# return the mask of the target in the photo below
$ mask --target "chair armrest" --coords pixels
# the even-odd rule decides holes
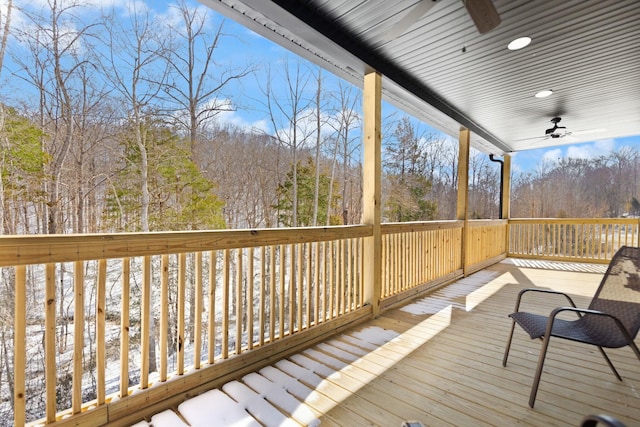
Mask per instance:
[[[518,312],[522,297],[527,293],[531,292],[544,293],[560,295],[564,296],[568,301],[572,307],[576,308],[577,306],[569,295],[563,292],[546,289],[538,288],[525,288],[520,290],[517,297],[515,310],[513,311]]]

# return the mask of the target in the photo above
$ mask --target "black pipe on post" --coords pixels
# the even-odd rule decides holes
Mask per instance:
[[[500,159],[496,159],[494,158],[494,154],[490,154],[489,157],[492,162],[495,162],[500,163],[500,180],[499,203],[499,219],[503,219],[503,192],[504,170],[504,161]]]

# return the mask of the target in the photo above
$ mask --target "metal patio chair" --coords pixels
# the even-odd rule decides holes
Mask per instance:
[[[577,308],[570,296],[564,293],[545,289],[529,288],[521,290],[518,295],[514,313],[509,315],[513,321],[503,360],[503,367],[506,365],[516,323],[529,334],[532,339],[540,338],[542,342],[538,363],[530,395],[529,406],[533,408],[548,347],[551,337],[557,337],[597,346],[609,366],[619,381],[623,381],[603,348],[617,348],[630,346],[640,361],[640,351],[634,341],[640,327],[640,248],[623,246],[614,255],[588,309]],[[555,309],[547,316],[520,311],[521,298],[528,292],[538,292],[563,295],[571,306],[560,307]],[[575,320],[565,320],[557,316],[566,312],[574,312],[579,317]]]

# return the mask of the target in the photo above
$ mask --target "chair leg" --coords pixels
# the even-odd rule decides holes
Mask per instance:
[[[533,409],[535,401],[538,388],[543,369],[543,367],[550,339],[550,334],[542,338],[542,344],[541,348],[538,362],[534,379],[530,395],[529,405]]]
[[[598,346],[598,348],[608,364],[612,371],[619,381],[622,381],[622,379],[618,372],[605,352],[604,349]],[[638,360],[640,360],[640,350],[635,343],[631,337],[628,337],[629,346],[631,347]]]
[[[597,346],[600,352],[606,361],[612,371],[616,377],[619,381],[622,381],[622,379],[609,358],[602,347],[598,346]]]
[[[503,367],[506,367],[506,365],[511,344],[514,331],[515,327],[515,320],[512,320],[512,324],[510,333],[505,350],[505,352],[503,358],[503,364],[502,362]]]
[[[640,361],[640,350],[637,346],[633,340],[632,339],[629,343],[630,346],[634,352],[639,361]]]

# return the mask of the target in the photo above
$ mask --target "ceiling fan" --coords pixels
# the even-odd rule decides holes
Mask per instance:
[[[493,0],[462,0],[469,15],[473,21],[480,34],[484,34],[496,27],[500,24],[501,19],[493,3]],[[387,39],[392,40],[403,34],[407,29],[424,16],[437,4],[445,0],[420,0],[408,10],[408,12],[387,32]]]
[[[545,135],[552,138],[560,138],[571,134],[571,132],[567,132],[565,126],[558,126],[558,124],[561,120],[561,117],[555,117],[550,120],[553,124],[553,127],[549,128],[545,130]],[[565,129],[565,131],[563,132],[557,132],[558,129]]]
[[[553,126],[545,130],[545,134],[543,136],[539,136],[530,138],[526,138],[517,140],[517,141],[538,140],[556,139],[560,138],[571,137],[567,140],[579,140],[576,138],[571,138],[572,135],[576,137],[580,135],[584,135],[589,134],[603,132],[607,130],[604,128],[591,129],[576,131],[567,131],[565,126],[559,126],[560,121],[561,123],[562,117],[557,116],[550,119],[550,121],[553,125]]]

